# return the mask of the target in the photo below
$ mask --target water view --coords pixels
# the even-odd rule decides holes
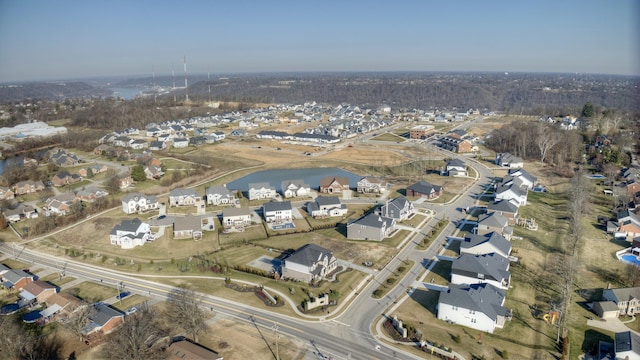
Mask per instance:
[[[357,188],[357,182],[363,177],[361,176],[339,168],[304,168],[300,169],[278,169],[261,171],[253,173],[228,183],[226,185],[228,189],[244,191],[248,191],[248,183],[266,182],[275,187],[277,191],[281,191],[281,182],[287,180],[302,180],[312,188],[317,190],[320,184],[320,180],[328,176],[338,176],[347,178],[351,188]]]

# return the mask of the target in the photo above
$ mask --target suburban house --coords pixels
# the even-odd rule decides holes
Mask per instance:
[[[519,206],[523,206],[527,204],[528,196],[528,191],[526,187],[521,185],[520,180],[516,179],[506,179],[508,180],[497,185],[494,195],[496,200],[506,200],[513,201]]]
[[[270,223],[275,222],[273,223],[291,222],[293,221],[292,208],[290,201],[277,202],[273,200],[263,204],[263,214],[266,222]]]
[[[45,204],[43,208],[46,211],[48,211],[50,215],[65,216],[70,210],[70,204],[59,200],[55,197],[45,199]]]
[[[34,280],[34,276],[26,271],[14,269],[11,269],[1,274],[0,276],[2,279],[2,286],[6,288],[13,289],[20,291],[28,284]]]
[[[411,197],[424,197],[430,200],[435,199],[439,197],[443,194],[443,189],[441,186],[433,185],[425,181],[420,181],[407,187],[406,192],[406,196]]]
[[[498,254],[504,257],[508,257],[511,255],[512,247],[511,242],[509,241],[501,235],[495,232],[493,232],[483,235],[469,234],[461,241],[460,248],[460,253],[479,255],[494,253]]]
[[[403,221],[409,218],[415,211],[413,203],[403,196],[400,196],[392,200],[387,200],[387,202],[381,206],[377,213],[385,217],[394,219],[397,221]]]
[[[189,143],[189,142],[188,138],[174,138],[173,141],[173,147],[176,148],[184,148],[188,147]]]
[[[318,217],[325,217],[344,216],[348,211],[346,204],[342,204],[340,200],[337,196],[319,196],[313,201],[308,202],[306,207],[308,214],[315,218]]]
[[[93,305],[89,314],[88,318],[90,322],[82,330],[82,335],[88,335],[97,332],[101,332],[104,334],[108,334],[124,322],[124,314],[117,310],[103,303],[98,303]]]
[[[496,232],[503,236],[509,241],[513,232],[513,228],[509,227],[507,218],[496,212],[491,212],[493,213],[481,214],[478,218],[477,225],[474,232],[479,235],[483,235],[488,234],[492,232]]]
[[[144,169],[145,175],[147,179],[152,180],[158,179],[164,176],[164,172],[162,170],[160,166],[152,165],[148,164],[150,165],[145,166]]]
[[[133,179],[130,174],[130,173],[126,172],[128,173],[124,173],[116,175],[117,182],[120,189],[125,189],[130,186],[134,183]]]
[[[36,218],[39,216],[37,210],[33,206],[24,203],[20,203],[15,209],[5,209],[2,213],[4,217],[7,222],[12,223],[18,222],[25,219]]]
[[[357,186],[357,193],[372,193],[379,194],[384,193],[387,189],[388,184],[384,179],[375,177],[364,177],[358,181]]]
[[[619,310],[619,315],[633,316],[640,313],[640,287],[636,287],[632,288],[605,289],[603,291],[603,299],[615,303]]]
[[[0,201],[3,200],[10,200],[14,198],[15,196],[14,192],[10,189],[9,188],[0,186]]]
[[[497,153],[495,160],[496,165],[509,168],[510,169],[521,168],[524,166],[524,162],[522,158],[513,155],[509,153]]]
[[[640,335],[632,331],[621,332],[615,333],[614,337],[615,359],[618,360],[640,360]]]
[[[194,189],[177,188],[170,191],[169,196],[169,204],[171,207],[176,206],[195,206],[197,202],[201,200],[201,197],[197,196]]]
[[[353,240],[368,240],[381,241],[389,236],[395,229],[396,223],[395,219],[384,217],[375,213],[371,213],[356,220],[351,220],[347,225],[347,238]]]
[[[88,305],[78,298],[68,293],[62,292],[53,294],[47,298],[46,302],[47,308],[41,311],[40,314],[45,318],[49,318],[56,314],[64,318],[71,318],[75,312]]]
[[[628,236],[633,237],[640,236],[640,217],[627,209],[622,211],[617,214],[618,223],[618,227],[617,232],[626,234]]]
[[[208,205],[235,205],[236,201],[235,191],[231,191],[224,186],[211,186],[207,188],[205,194]]]
[[[225,208],[222,213],[222,226],[225,231],[244,231],[244,228],[252,224],[252,220],[251,211],[249,208],[237,208],[234,207],[230,208]]]
[[[201,216],[193,215],[189,214],[183,217],[174,217],[174,226],[173,235],[174,239],[191,238],[195,240],[199,240],[203,237],[202,220]]]
[[[521,186],[525,186],[530,191],[537,183],[538,178],[521,168],[516,169],[508,169],[508,176],[511,177],[520,179]]]
[[[188,339],[184,338],[177,341],[172,341],[166,349],[167,356],[166,360],[223,360],[223,357],[213,350],[203,346]]]
[[[252,183],[248,184],[249,189],[248,192],[248,196],[249,200],[256,200],[271,199],[275,198],[277,194],[275,188],[266,182],[261,182],[259,183]]]
[[[91,186],[90,187],[84,188],[80,190],[76,193],[76,199],[87,202],[91,202],[95,200],[97,198],[103,197],[109,195],[107,191]]]
[[[509,268],[510,264],[507,258],[495,253],[477,255],[462,253],[458,258],[452,261],[451,268],[451,283],[456,284],[468,284],[487,283],[502,289],[508,289],[510,281],[510,275]]]
[[[511,312],[504,305],[506,295],[506,291],[486,283],[480,284],[449,284],[448,290],[440,293],[437,308],[437,317],[438,319],[475,329],[484,332],[493,333],[496,328],[503,328],[506,321],[511,319]]]
[[[509,224],[514,224],[518,218],[518,210],[519,208],[516,202],[511,200],[499,200],[487,205],[486,210],[487,213],[498,213],[503,216],[507,219]]]
[[[311,190],[309,185],[304,183],[302,180],[289,180],[287,181],[283,181],[281,185],[282,191],[282,195],[286,198],[310,196]]]
[[[142,213],[147,211],[159,209],[159,204],[158,200],[156,196],[141,194],[143,193],[131,193],[124,196],[122,200],[122,208],[124,213],[129,214],[138,213]]]
[[[336,177],[329,176],[324,178],[320,180],[319,192],[324,193],[341,193],[349,190],[349,181],[347,178],[343,177],[336,176]]]
[[[327,275],[332,273],[337,267],[337,260],[330,250],[314,244],[306,244],[284,259],[284,263],[282,267],[282,274],[283,278],[290,278],[306,282],[310,282],[323,280]]]
[[[82,180],[81,176],[77,174],[70,174],[70,173],[66,171],[62,171],[58,173],[51,180],[54,186],[63,186],[71,184],[76,183]]]
[[[13,188],[14,195],[22,195],[42,191],[45,189],[45,185],[39,180],[35,181],[29,180],[21,181],[15,184]]]
[[[448,176],[452,176],[456,177],[461,176],[466,177],[467,175],[467,167],[463,161],[459,159],[455,158],[450,160],[446,163],[445,171],[444,173]]]
[[[58,288],[55,286],[43,281],[36,280],[28,283],[22,289],[19,295],[22,298],[28,301],[32,301],[34,300],[38,303],[42,303],[46,302],[49,297],[58,292]]]
[[[138,246],[142,246],[149,239],[150,233],[150,227],[148,223],[143,223],[137,218],[130,220],[124,220],[113,228],[110,233],[110,241],[111,245],[116,245],[121,246],[122,249],[130,249]]]
[[[593,311],[599,318],[604,319],[612,319],[620,317],[620,310],[617,304],[611,301],[594,301],[593,304]]]

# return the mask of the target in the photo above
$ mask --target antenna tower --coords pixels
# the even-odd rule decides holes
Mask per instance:
[[[184,71],[185,89],[185,102],[189,104],[188,89],[187,73],[186,56],[183,57]]]

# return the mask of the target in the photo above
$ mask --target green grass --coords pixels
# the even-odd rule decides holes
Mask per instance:
[[[441,232],[446,228],[449,223],[448,220],[441,219],[434,223],[432,230],[427,233],[419,244],[417,248],[420,250],[426,250],[434,239],[437,239]]]
[[[392,289],[397,286],[400,278],[414,265],[414,261],[410,260],[404,260],[401,264],[397,269],[393,270],[390,276],[389,276],[379,284],[378,288],[372,292],[371,296],[375,298],[382,298]]]
[[[426,216],[421,214],[416,213],[409,219],[402,222],[403,226],[404,225],[410,226],[415,228],[416,227],[426,218]]]
[[[386,132],[372,138],[371,140],[377,141],[394,142],[404,142],[406,139],[402,137],[395,134]]]
[[[132,307],[138,307],[138,310],[140,310],[140,305],[147,301],[148,298],[135,294],[124,298],[120,301],[114,302],[111,306],[116,309],[121,310],[119,311],[124,312],[128,309]]]
[[[59,287],[63,286],[65,284],[73,281],[77,279],[75,278],[70,276],[66,276],[61,278],[60,277],[58,273],[54,273],[46,276],[42,278],[39,278],[39,280],[47,282]]]

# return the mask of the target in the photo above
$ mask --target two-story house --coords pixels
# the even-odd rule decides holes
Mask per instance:
[[[439,197],[443,194],[443,189],[441,186],[433,185],[425,181],[420,181],[411,185],[406,188],[406,196],[413,197],[424,197],[427,199],[431,200],[435,199]]]
[[[388,184],[384,179],[376,177],[364,177],[358,181],[357,186],[357,193],[368,193],[381,194],[386,192]]]
[[[230,208],[225,208],[222,213],[222,224],[223,228],[226,232],[235,231],[244,231],[245,227],[246,227],[252,224],[252,220],[251,211],[249,208],[238,208],[232,207]]]
[[[248,196],[249,200],[258,200],[271,199],[275,198],[277,194],[275,187],[266,182],[261,182],[257,183],[248,183]]]
[[[403,196],[400,196],[392,200],[390,200],[383,204],[377,212],[382,216],[395,219],[397,221],[403,221],[409,218],[415,211],[413,203]]]
[[[320,180],[319,193],[341,193],[350,189],[349,185],[349,181],[347,178],[338,176],[330,176],[324,178]]]
[[[293,218],[291,202],[289,201],[278,202],[273,200],[263,204],[263,213],[266,223],[276,223],[291,222]]]
[[[130,249],[138,246],[142,246],[149,239],[150,233],[150,225],[141,221],[137,218],[130,220],[124,220],[119,224],[118,224],[111,230],[109,238],[111,244],[121,246],[122,249]]]
[[[170,191],[169,196],[169,203],[171,207],[178,206],[195,206],[197,201],[201,201],[201,197],[197,195],[195,189],[177,188]]]
[[[122,200],[122,208],[124,213],[129,214],[138,213],[142,213],[147,211],[159,209],[159,204],[158,200],[156,196],[141,194],[143,193],[131,193],[124,196]]]
[[[205,195],[208,205],[235,205],[236,201],[236,197],[235,192],[228,189],[224,186],[211,186],[206,189]]]
[[[447,291],[440,292],[437,309],[437,318],[441,320],[475,329],[484,332],[493,333],[496,329],[503,328],[506,321],[511,319],[511,312],[504,305],[506,294],[505,290],[486,283],[479,284],[450,284]]]
[[[314,244],[306,244],[287,257],[284,261],[282,268],[282,274],[283,278],[289,278],[301,281],[310,282],[322,280],[328,275],[332,273],[337,267],[337,260],[331,251],[327,249]]]
[[[502,215],[496,212],[491,212],[493,213],[481,214],[478,218],[477,225],[474,230],[476,234],[481,235],[488,234],[492,232],[496,232],[503,236],[508,240],[510,240],[513,233],[513,229],[508,224],[508,220]]]
[[[496,253],[478,255],[462,253],[459,257],[452,261],[451,268],[451,283],[456,284],[467,284],[488,283],[502,289],[508,289],[510,282],[510,276],[509,268],[510,264],[508,258],[502,256]]]
[[[285,198],[300,197],[310,196],[311,192],[311,189],[309,185],[304,183],[302,180],[287,180],[282,182],[281,186],[282,190],[282,194]]]
[[[375,213],[371,213],[356,220],[350,220],[347,226],[347,238],[354,240],[366,240],[381,241],[390,236],[395,229],[396,225],[396,220],[391,218],[384,217]]]
[[[498,254],[504,257],[508,257],[511,255],[512,247],[511,242],[496,232],[492,232],[484,235],[467,234],[461,242],[460,247],[460,253],[464,253],[476,255],[480,255],[494,253]]]
[[[619,315],[633,316],[640,313],[640,287],[635,287],[631,288],[625,288],[603,289],[603,297],[606,301],[610,301],[616,304],[620,311]]]
[[[342,204],[340,200],[337,196],[319,196],[313,201],[308,202],[306,207],[308,214],[315,218],[318,217],[327,217],[342,216],[346,214],[348,210],[346,204]]]
[[[448,176],[452,176],[456,177],[461,176],[467,177],[467,169],[466,165],[462,160],[455,158],[450,160],[446,163],[446,164],[444,173]]]

